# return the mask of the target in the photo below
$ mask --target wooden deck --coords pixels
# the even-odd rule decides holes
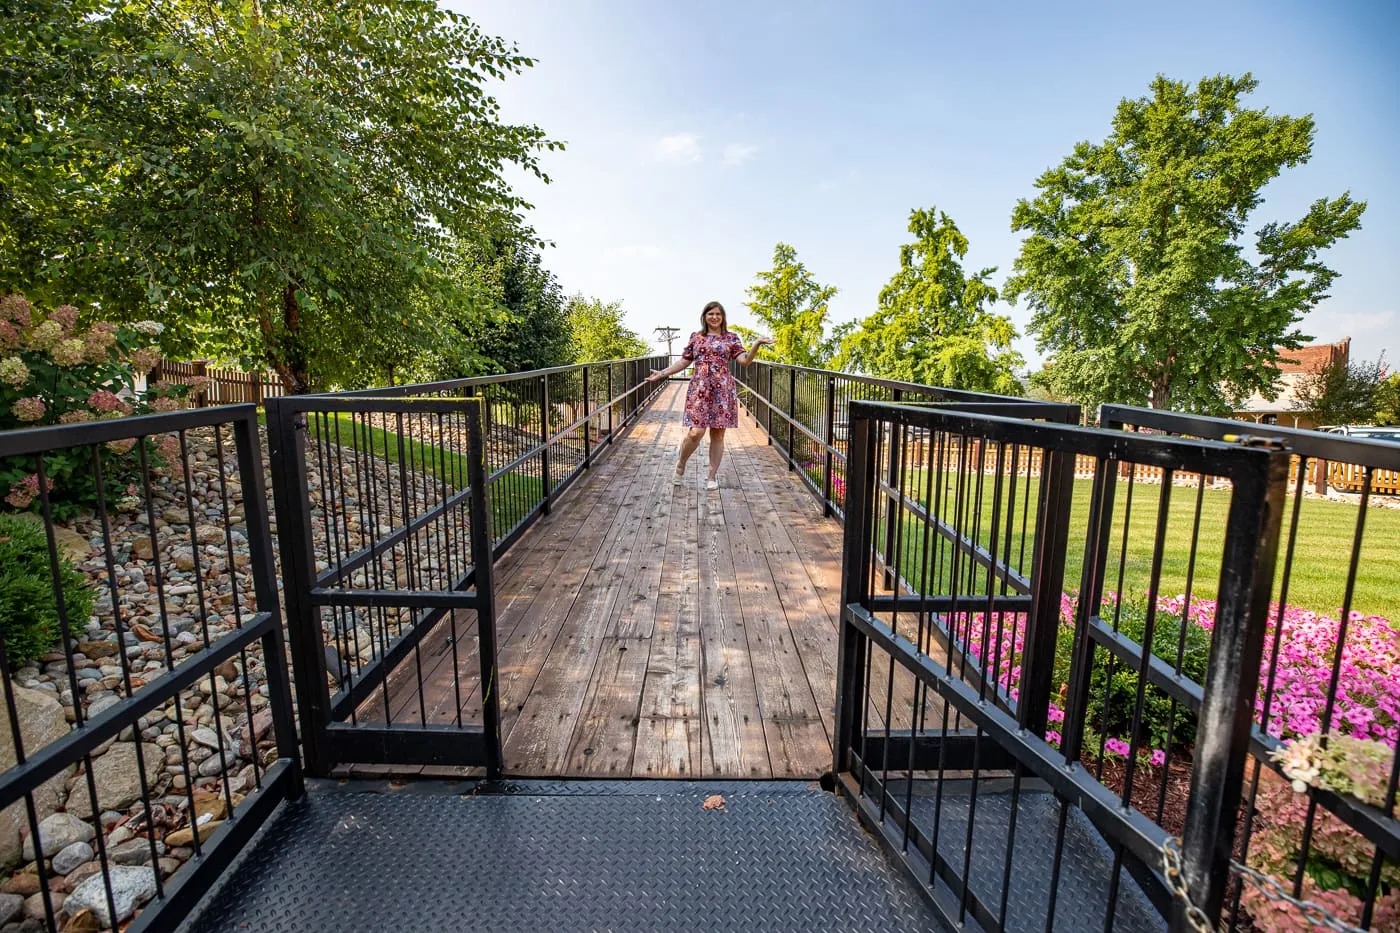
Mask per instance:
[[[671,385],[610,452],[508,551],[497,567],[498,651],[505,767],[514,776],[810,778],[830,769],[834,711],[841,526],[828,519],[746,414],[728,437],[718,491],[705,491],[706,446],[691,459],[683,487],[671,484],[680,438],[684,386]],[[481,722],[473,625],[459,616],[455,683],[449,619],[424,640],[420,671],[411,660],[392,677],[391,707],[396,722],[452,722]]]

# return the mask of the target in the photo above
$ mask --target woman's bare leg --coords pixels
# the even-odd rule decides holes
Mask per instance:
[[[676,469],[677,474],[683,473],[688,460],[698,447],[705,433],[705,428],[692,428],[687,431],[681,446],[679,462]]]
[[[709,465],[708,480],[715,480],[723,457],[725,429],[721,428],[710,428]]]

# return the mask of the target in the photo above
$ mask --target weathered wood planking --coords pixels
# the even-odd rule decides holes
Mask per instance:
[[[524,776],[745,777],[815,777],[831,767],[841,529],[800,485],[746,415],[729,435],[719,491],[704,490],[707,443],[692,457],[683,486],[671,483],[682,427],[683,386],[668,389],[600,464],[587,474],[512,548],[498,566],[498,662],[507,773]],[[447,620],[424,640],[420,654],[426,710],[418,702],[418,674],[409,660],[389,681],[395,722],[454,722],[460,709],[463,722],[481,722],[474,614],[459,613],[456,681]],[[890,717],[897,726],[910,722],[909,688],[897,683]],[[877,688],[871,724],[884,722],[885,691]]]

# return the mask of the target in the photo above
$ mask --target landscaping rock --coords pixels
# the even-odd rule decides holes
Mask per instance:
[[[134,742],[121,742],[92,763],[93,775],[100,794],[102,807],[122,810],[140,799],[140,776],[137,766],[136,746]],[[160,773],[164,757],[158,746],[142,743],[141,752],[145,766],[148,785],[154,782]],[[86,817],[91,816],[91,803],[86,794],[75,794],[70,802],[71,811],[79,816]]]
[[[73,915],[63,928],[62,933],[99,933],[103,926],[91,910],[85,909]]]
[[[22,899],[38,892],[41,888],[40,882],[36,874],[29,872],[23,872],[6,879],[0,886],[0,892],[17,895]]]
[[[53,871],[59,875],[66,875],[84,863],[91,860],[94,855],[92,846],[85,841],[77,841],[66,847],[53,857],[52,864]]]
[[[90,841],[96,836],[96,830],[90,824],[70,813],[53,813],[42,820],[39,825],[39,840],[46,858],[55,855],[76,843]],[[23,846],[23,857],[27,860],[34,860],[37,856],[32,838],[26,837]]]
[[[69,727],[62,705],[53,692],[31,689],[12,684],[24,749],[30,754],[68,733]],[[22,831],[28,831],[28,820],[25,805],[21,800],[0,812],[0,869],[12,868],[20,859]],[[66,791],[67,774],[59,774],[38,788],[33,795],[38,817],[42,820],[61,807]],[[7,705],[0,704],[0,770],[8,769],[17,763]]]
[[[0,894],[0,926],[9,923],[18,916],[23,909],[24,903],[24,898],[16,894]]]
[[[113,899],[117,912],[116,923],[123,922],[132,916],[135,909],[156,895],[156,883],[151,869],[119,866],[113,866],[110,871]],[[108,911],[106,891],[103,876],[99,873],[83,881],[68,897],[65,903],[69,913],[74,915],[83,910],[92,911],[102,928],[112,927],[114,923]]]

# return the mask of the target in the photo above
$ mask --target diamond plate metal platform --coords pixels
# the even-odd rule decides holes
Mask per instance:
[[[916,888],[861,827],[845,801],[810,784],[787,782],[525,782],[485,786],[436,784],[319,786],[275,817],[182,929],[186,933],[430,931],[646,931],[703,929],[709,931],[914,931],[940,928]],[[724,811],[701,809],[706,797],[717,792],[726,798]]]
[[[916,781],[911,789],[904,781],[890,781],[890,796],[903,803],[908,792],[914,819],[923,832],[932,835],[937,812],[937,849],[961,874],[969,836],[967,823],[972,816],[971,853],[966,869],[971,889],[995,912],[1000,908],[1008,842],[1013,838],[1012,799],[1007,781],[994,782],[1001,791],[978,793],[975,803],[965,789],[968,782],[947,782],[938,807],[936,781]],[[1023,791],[1017,800],[1005,926],[1008,933],[1038,933],[1046,928],[1046,917],[1052,903],[1051,888],[1061,805],[1053,793]],[[1106,923],[1115,854],[1084,813],[1073,806],[1066,808],[1058,884],[1054,887],[1054,930],[1059,931],[1101,931],[1109,928]],[[1118,876],[1112,929],[1118,933],[1156,933],[1167,930],[1166,922],[1125,867]],[[941,886],[939,901],[957,910],[956,900]]]

